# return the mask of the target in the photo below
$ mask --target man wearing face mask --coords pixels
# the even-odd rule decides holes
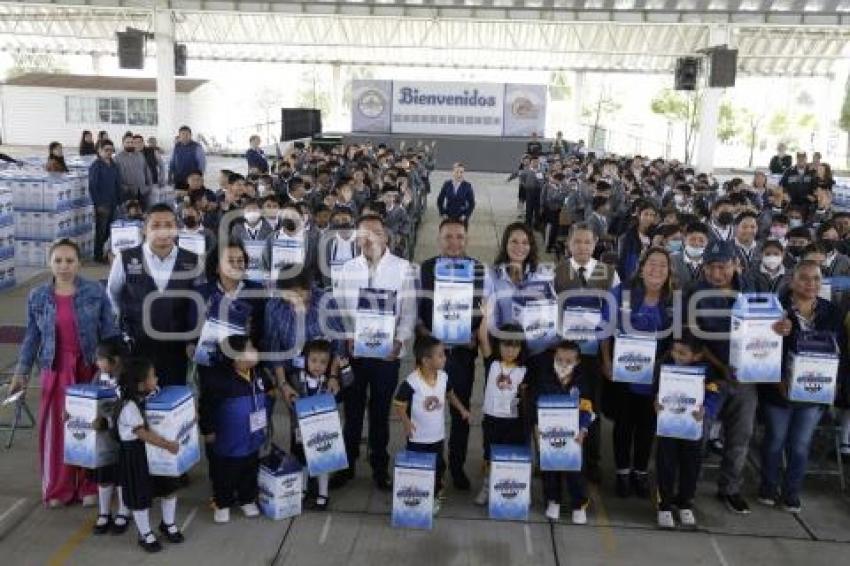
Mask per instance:
[[[766,202],[764,207],[759,214],[758,223],[759,229],[758,233],[760,238],[764,238],[770,236],[771,225],[774,219],[778,216],[784,216],[784,192],[779,188],[774,188],[767,191]],[[780,237],[784,238],[784,234]]]
[[[716,201],[712,207],[712,218],[709,226],[711,230],[711,241],[729,241],[733,240],[735,232],[733,224],[734,220],[733,209],[732,203],[727,198],[721,198]]]
[[[216,239],[212,231],[204,227],[201,222],[201,214],[199,210],[193,206],[187,206],[182,209],[180,215],[182,226],[178,233],[178,246],[200,256],[202,260],[208,255],[214,252],[216,244]]]
[[[695,222],[687,226],[685,230],[684,247],[681,252],[672,256],[672,267],[681,288],[687,290],[694,286],[702,275],[703,259],[704,252],[709,243],[709,228],[703,223]]]
[[[786,258],[783,263],[790,272],[800,260],[804,249],[811,241],[811,233],[806,227],[797,227],[789,230],[787,236]]]
[[[467,232],[466,223],[458,218],[445,218],[440,224],[437,242],[441,254],[423,262],[420,268],[420,299],[418,305],[417,334],[432,335],[434,328],[434,316],[441,316],[440,312],[435,310],[435,293],[438,262],[471,264],[472,281],[456,285],[466,285],[472,290],[470,342],[462,344],[447,344],[445,369],[455,394],[464,406],[468,406],[472,394],[477,353],[476,337],[481,320],[480,308],[485,274],[485,268],[481,262],[466,255]],[[456,410],[451,409],[451,431],[449,441],[449,467],[455,488],[466,491],[470,489],[470,482],[464,471],[469,433],[469,424]]]
[[[262,217],[259,201],[255,199],[250,199],[244,203],[244,222],[234,222],[231,232],[233,238],[243,241],[265,241],[272,234],[273,230]]]
[[[743,286],[747,289],[759,293],[771,293],[780,294],[789,285],[791,274],[783,265],[784,247],[780,241],[772,239],[763,244],[759,261],[750,267],[749,271],[745,272],[743,276]]]
[[[339,283],[339,275],[345,262],[359,255],[360,251],[355,234],[353,215],[347,207],[334,208],[330,218],[329,229],[320,238],[318,242],[318,252],[317,262],[319,269],[320,285],[324,288],[330,290],[335,289]]]
[[[264,269],[270,273],[273,280],[280,278],[286,279],[294,276],[302,272],[309,272],[311,276],[315,277],[316,257],[316,248],[314,240],[310,238],[303,218],[297,207],[292,204],[288,204],[281,209],[281,222],[280,229],[271,234],[266,241],[266,248],[263,261]]]

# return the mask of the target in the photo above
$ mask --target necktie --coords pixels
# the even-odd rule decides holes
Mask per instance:
[[[579,281],[582,287],[586,287],[587,285],[587,280],[585,275],[586,271],[586,267],[579,267],[578,271],[578,275]]]

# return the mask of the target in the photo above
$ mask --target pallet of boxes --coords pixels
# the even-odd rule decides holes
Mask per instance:
[[[16,266],[42,268],[47,265],[47,254],[52,242],[63,237],[75,242],[80,248],[83,259],[92,258],[94,243],[94,210],[88,194],[88,176],[78,170],[67,174],[47,173],[37,170],[25,169],[0,171],[0,187],[11,190],[14,213],[14,256]]]
[[[16,283],[15,266],[15,233],[12,191],[4,187],[0,183],[0,291],[14,287]]]

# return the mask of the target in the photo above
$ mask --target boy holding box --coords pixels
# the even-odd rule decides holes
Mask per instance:
[[[589,389],[586,384],[581,366],[580,346],[574,341],[563,341],[555,346],[551,363],[541,364],[544,371],[540,373],[536,391],[536,399],[543,395],[567,395],[579,397],[579,432],[573,440],[581,445],[584,441],[590,426],[595,419],[594,408]],[[562,486],[565,481],[571,498],[572,516],[572,524],[587,524],[586,510],[588,501],[584,479],[580,471],[543,471],[544,495],[547,502],[546,515],[551,521],[558,521],[560,514],[560,507],[562,499]]]
[[[445,434],[445,405],[446,399],[467,423],[470,418],[470,411],[456,398],[444,369],[446,358],[443,344],[435,338],[425,335],[417,338],[414,345],[414,353],[416,368],[398,388],[394,403],[408,439],[407,451],[434,453],[437,457],[435,487],[434,516],[439,512],[444,468],[443,446]]]
[[[656,469],[658,489],[658,524],[660,528],[671,529],[675,527],[673,507],[677,507],[681,526],[688,528],[696,528],[696,522],[692,507],[702,462],[702,437],[693,440],[661,436],[657,436]],[[704,424],[706,416],[712,419],[716,417],[721,402],[719,385],[714,376],[709,373],[710,367],[703,362],[704,345],[689,332],[685,330],[679,338],[674,337],[671,348],[658,365],[655,384],[657,389],[660,378],[660,367],[665,364],[687,367],[700,367],[706,370],[704,402],[693,409],[693,419]],[[666,409],[657,398],[654,406],[659,414]]]

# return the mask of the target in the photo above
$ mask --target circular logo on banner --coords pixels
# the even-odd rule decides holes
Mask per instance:
[[[517,96],[513,101],[511,108],[512,115],[518,118],[529,119],[537,117],[537,108],[531,99],[525,96]]]
[[[372,119],[379,117],[384,111],[386,107],[386,101],[384,95],[380,91],[373,89],[368,89],[360,96],[357,103],[357,107],[360,113],[366,117]]]

